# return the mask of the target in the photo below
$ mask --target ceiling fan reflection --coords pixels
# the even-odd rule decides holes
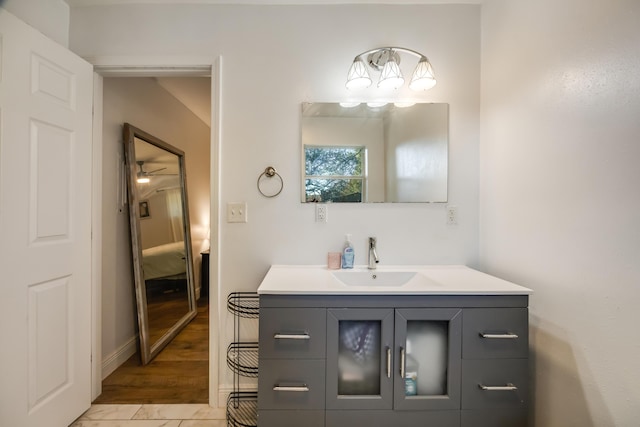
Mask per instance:
[[[175,173],[165,173],[161,174],[157,172],[159,172],[167,169],[167,167],[160,168],[150,171],[145,171],[143,167],[145,162],[146,161],[136,161],[140,171],[137,172],[137,183],[147,183],[150,181],[150,177],[155,176],[159,176],[178,175]]]

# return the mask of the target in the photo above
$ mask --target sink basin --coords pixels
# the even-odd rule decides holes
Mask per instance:
[[[402,286],[409,282],[418,273],[409,271],[382,271],[373,270],[369,271],[345,271],[333,272],[333,276],[346,286],[385,286],[389,287],[398,286]]]

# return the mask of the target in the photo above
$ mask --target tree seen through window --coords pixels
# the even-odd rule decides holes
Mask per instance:
[[[307,202],[362,202],[363,198],[365,182],[364,172],[365,168],[365,147],[339,146],[305,146],[305,194]]]

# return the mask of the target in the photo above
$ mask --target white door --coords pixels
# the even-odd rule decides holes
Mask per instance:
[[[66,427],[91,405],[91,222],[92,66],[0,8],[0,427]]]

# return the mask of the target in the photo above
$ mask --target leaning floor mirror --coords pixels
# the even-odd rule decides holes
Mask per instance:
[[[134,278],[142,364],[146,366],[196,315],[195,288],[188,208],[184,152],[157,138],[127,123],[123,128],[128,180],[128,195]]]

